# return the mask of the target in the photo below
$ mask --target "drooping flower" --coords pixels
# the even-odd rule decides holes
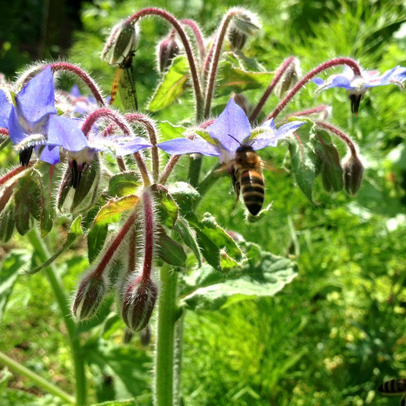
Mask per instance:
[[[48,127],[49,117],[58,115],[55,106],[55,98],[53,78],[51,67],[47,67],[32,79],[28,83],[15,97],[15,105],[9,101],[4,93],[0,91],[0,111],[2,111],[0,118],[0,125],[9,130],[10,138],[15,145],[20,155],[20,162],[23,166],[28,164],[34,148],[41,145],[45,146],[41,154],[40,159],[52,164],[59,162],[59,149],[47,143],[48,135]]]
[[[312,80],[318,87],[316,91],[316,94],[324,90],[336,87],[340,87],[346,89],[349,93],[349,97],[351,101],[351,109],[353,113],[358,114],[360,102],[368,89],[379,86],[383,86],[391,84],[395,84],[403,87],[402,83],[406,80],[406,69],[398,66],[380,75],[378,71],[361,71],[361,76],[355,75],[353,71],[350,67],[346,66],[341,74],[332,75],[326,81],[321,78],[316,78]]]
[[[272,119],[267,121],[260,127],[252,130],[248,119],[243,110],[231,98],[225,109],[215,121],[206,129],[207,133],[205,138],[198,136],[193,139],[181,138],[168,141],[158,144],[158,146],[167,153],[177,155],[191,153],[199,153],[210,156],[218,156],[221,164],[228,163],[234,160],[237,149],[243,146],[251,146],[254,151],[270,146],[276,147],[279,140],[286,138],[306,122],[294,121],[284,125],[277,130]]]
[[[49,118],[48,144],[62,147],[68,154],[68,162],[69,166],[72,170],[72,184],[73,188],[77,188],[81,179],[82,171],[87,169],[97,152],[106,151],[110,151],[117,156],[124,156],[152,146],[148,141],[141,137],[121,135],[111,135],[106,137],[100,136],[96,129],[92,130],[86,138],[81,128],[82,120],[65,117],[53,116]]]

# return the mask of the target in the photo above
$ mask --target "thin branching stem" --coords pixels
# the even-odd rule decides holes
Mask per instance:
[[[159,181],[160,184],[164,185],[167,181],[174,168],[179,160],[181,156],[182,155],[173,155],[175,156],[171,156],[161,175],[161,177]]]
[[[276,118],[279,114],[287,105],[297,93],[301,90],[304,85],[314,77],[320,73],[335,66],[346,65],[350,67],[353,71],[355,76],[361,76],[361,71],[360,67],[357,62],[352,59],[348,58],[338,58],[331,60],[324,63],[310,71],[307,75],[298,82],[295,86],[279,104],[273,112],[267,117],[265,121],[269,120],[272,118]]]
[[[199,50],[200,60],[202,64],[204,62],[205,52],[205,50],[204,39],[201,31],[197,23],[189,19],[183,19],[185,20],[181,20],[181,23],[190,27],[193,32],[195,36],[196,40]]]

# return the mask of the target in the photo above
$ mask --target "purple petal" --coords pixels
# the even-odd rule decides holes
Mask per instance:
[[[339,75],[338,75],[332,80],[331,84],[326,87],[326,89],[334,87],[339,87],[349,90],[353,89],[353,86],[351,85],[351,81],[346,77]]]
[[[373,77],[365,83],[365,87],[369,88],[379,86],[387,85],[391,83],[390,81],[392,77],[395,72],[399,67],[400,66],[396,66],[396,67],[392,69],[385,72],[382,76],[374,77]]]
[[[276,139],[280,139],[284,138],[288,136],[299,128],[303,125],[307,123],[303,121],[292,121],[282,126],[277,130],[276,135]]]
[[[210,156],[220,156],[220,152],[212,145],[206,141],[199,139],[192,140],[184,138],[179,138],[158,144],[158,147],[170,154],[176,155],[192,153],[199,153]]]
[[[119,156],[124,156],[129,154],[134,153],[146,148],[152,147],[152,145],[148,141],[141,137],[136,137],[133,141],[124,143],[119,143],[115,144],[116,155]]]
[[[13,144],[18,144],[28,135],[24,128],[21,125],[18,119],[17,113],[15,108],[12,105],[11,110],[10,117],[8,123],[8,128],[10,136],[10,138]]]
[[[392,80],[403,83],[406,79],[406,68],[402,67],[398,67],[391,77],[390,80]]]
[[[48,136],[48,145],[55,146],[53,145],[60,146],[67,151],[74,152],[78,152],[89,146],[86,138],[80,127],[81,121],[69,118],[61,117],[54,115],[49,117]]]
[[[71,95],[75,97],[80,97],[81,95],[79,88],[77,84],[75,84],[72,88],[70,92]]]
[[[4,92],[0,90],[0,127],[2,127],[8,129],[8,123],[10,115],[12,105],[8,100]]]
[[[16,96],[16,106],[19,113],[28,121],[32,123],[38,122],[48,114],[56,114],[57,112],[54,103],[55,102],[54,87],[52,71],[50,65],[32,79],[29,82]]]
[[[212,138],[217,139],[226,150],[235,151],[240,146],[244,139],[250,136],[251,128],[249,121],[243,110],[237,105],[233,99],[230,100],[225,109],[215,121],[207,129]]]
[[[314,83],[319,86],[323,85],[326,82],[321,78],[318,77],[316,78],[311,79],[313,83]]]
[[[41,160],[48,163],[52,165],[54,165],[60,162],[60,160],[59,147],[55,147],[53,146],[51,147],[47,145],[43,150],[40,157]]]

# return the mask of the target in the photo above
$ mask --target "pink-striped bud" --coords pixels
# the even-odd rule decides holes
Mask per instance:
[[[159,65],[159,72],[163,73],[168,70],[171,65],[174,58],[179,54],[180,50],[179,46],[176,40],[174,32],[172,33],[166,38],[160,42],[158,51]]]
[[[149,278],[143,278],[141,275],[137,280],[131,281],[125,293],[122,308],[122,317],[127,326],[133,331],[140,331],[148,325],[150,319],[155,305],[158,294],[158,290],[153,281]]]
[[[98,276],[93,273],[84,278],[79,285],[72,308],[72,312],[76,319],[80,321],[86,320],[92,318],[97,312],[102,302],[107,289],[107,282],[103,276]]]
[[[355,196],[360,188],[362,181],[364,168],[363,165],[357,156],[351,155],[350,157],[344,165],[343,169],[344,173],[344,186],[347,193],[351,196]]]

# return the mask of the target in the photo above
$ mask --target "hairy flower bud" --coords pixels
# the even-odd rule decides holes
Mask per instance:
[[[92,318],[97,312],[102,302],[107,289],[107,282],[103,276],[99,276],[92,273],[84,278],[79,285],[72,308],[73,315],[80,321],[86,320]]]
[[[228,38],[231,44],[233,50],[237,51],[241,51],[245,44],[248,38],[256,33],[261,27],[260,23],[255,15],[245,10],[245,12],[240,14],[235,15],[231,23],[230,27],[228,31]]]
[[[292,62],[287,66],[275,88],[275,93],[279,99],[288,91],[292,89],[298,82],[301,75],[300,63],[298,59],[294,58]]]
[[[158,52],[159,68],[159,72],[163,73],[168,70],[173,60],[179,53],[180,49],[175,37],[175,33],[173,31],[170,35],[159,44]]]
[[[138,37],[138,30],[136,24],[130,23],[124,21],[119,23],[113,28],[104,48],[101,55],[102,60],[106,61],[110,65],[120,65],[131,53],[135,51],[135,48]]]
[[[344,176],[344,186],[347,193],[352,196],[356,195],[361,185],[363,174],[364,169],[363,165],[357,156],[351,155],[347,162],[343,164]]]
[[[143,278],[142,276],[130,282],[124,296],[122,308],[122,317],[127,326],[133,331],[139,331],[143,329],[147,326],[153,311],[158,294],[158,290],[153,281],[149,278]]]

